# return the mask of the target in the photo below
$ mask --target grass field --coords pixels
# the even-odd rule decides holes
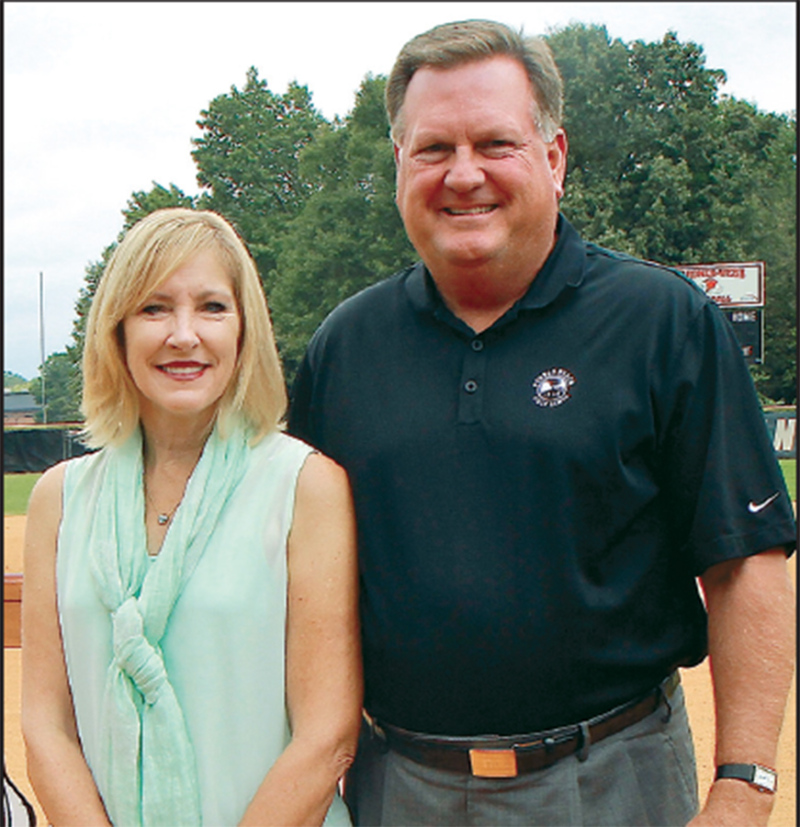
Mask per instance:
[[[784,475],[791,500],[796,503],[797,497],[797,459],[785,459],[779,461]]]
[[[4,479],[4,516],[22,515],[26,513],[28,499],[35,482],[42,474],[5,474]],[[779,460],[792,501],[797,501],[796,490],[797,485],[796,474],[797,459]]]
[[[29,473],[25,474],[4,474],[4,516],[25,515],[27,508],[27,504],[32,488],[41,475],[40,473]]]

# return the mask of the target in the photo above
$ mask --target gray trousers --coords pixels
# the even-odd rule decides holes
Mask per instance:
[[[574,755],[562,759],[550,767],[511,778],[484,778],[423,766],[391,750],[365,725],[362,730],[357,757],[345,781],[345,797],[355,826],[379,825],[405,827],[428,825],[507,827],[526,825],[533,827],[636,827],[647,825],[685,825],[698,811],[697,778],[693,744],[681,686],[670,699],[671,715],[663,704],[647,718],[591,746],[585,762]]]

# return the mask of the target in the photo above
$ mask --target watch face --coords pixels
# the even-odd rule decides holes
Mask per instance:
[[[777,779],[775,772],[755,764],[752,782],[753,785],[769,792],[775,792]]]

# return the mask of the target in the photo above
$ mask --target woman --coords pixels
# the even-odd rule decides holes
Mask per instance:
[[[170,208],[149,215],[130,230],[111,259],[97,291],[88,320],[83,367],[83,403],[89,442],[101,451],[49,468],[35,487],[28,510],[23,611],[23,723],[31,782],[52,824],[184,825],[284,824],[350,823],[336,788],[354,753],[360,719],[361,687],[354,518],[346,475],[336,464],[276,429],[286,405],[284,385],[266,305],[254,265],[232,228],[214,213]]]

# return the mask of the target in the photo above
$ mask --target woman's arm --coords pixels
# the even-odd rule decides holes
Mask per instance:
[[[26,520],[22,614],[22,728],[27,750],[28,774],[39,802],[52,825],[110,825],[103,804],[80,746],[64,658],[57,607],[55,574],[57,536],[61,518],[61,500],[64,466],[58,465],[48,470],[37,483],[31,495]]]
[[[298,480],[294,518],[288,542],[288,603],[286,657],[286,693],[292,732],[291,742],[268,773],[243,817],[241,825],[321,825],[333,798],[336,785],[354,758],[361,717],[362,683],[358,613],[358,574],[354,515],[348,480],[342,468],[320,454],[309,455]]]

